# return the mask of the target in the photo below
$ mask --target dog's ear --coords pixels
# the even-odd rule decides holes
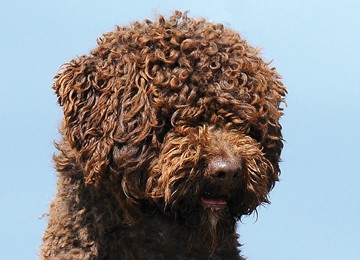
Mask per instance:
[[[266,95],[266,101],[264,106],[262,109],[262,114],[259,118],[260,125],[264,127],[262,131],[262,141],[263,151],[268,160],[272,163],[273,168],[269,177],[270,183],[270,190],[274,187],[276,181],[278,181],[280,173],[279,163],[282,149],[283,149],[283,143],[282,128],[280,123],[280,119],[283,114],[283,108],[280,106],[287,103],[284,98],[286,96],[287,92],[285,87],[280,80],[280,75],[273,69],[273,76],[269,82],[270,88],[269,86],[270,91]]]
[[[64,140],[73,152],[76,162],[80,166],[87,184],[98,184],[102,177],[112,172],[111,168],[115,169],[117,174],[122,175],[127,168],[140,167],[143,158],[151,158],[146,143],[156,123],[156,118],[152,113],[147,95],[144,89],[145,81],[139,76],[124,75],[125,71],[132,71],[131,62],[124,62],[122,70],[111,65],[106,60],[92,56],[81,56],[64,65],[61,72],[55,76],[55,82],[53,88],[58,97],[58,102],[63,107],[64,118],[62,130]]]

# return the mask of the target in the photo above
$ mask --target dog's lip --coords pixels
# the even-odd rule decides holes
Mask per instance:
[[[227,201],[225,199],[221,198],[208,198],[202,197],[201,200],[202,205],[206,208],[216,209],[223,209],[227,207]]]

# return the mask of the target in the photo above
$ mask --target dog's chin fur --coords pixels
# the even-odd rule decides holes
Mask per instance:
[[[237,202],[233,201],[229,201],[227,205],[220,208],[207,206],[201,203],[201,198],[194,194],[182,199],[176,199],[170,203],[170,206],[166,206],[166,203],[158,201],[156,208],[163,214],[167,216],[178,224],[191,230],[186,245],[186,250],[190,252],[195,248],[192,247],[199,247],[199,241],[201,241],[201,247],[207,251],[211,255],[228,249],[229,245],[233,245],[234,249],[238,247],[236,231],[236,222],[244,213],[239,206],[241,203],[238,198]],[[189,190],[183,191],[183,193],[189,194]],[[175,191],[174,194],[181,193],[180,191]],[[192,199],[188,200],[190,196]],[[189,189],[193,190],[197,189]]]
[[[201,221],[198,227],[197,237],[193,239],[205,241],[210,252],[214,253],[218,250],[220,250],[228,245],[224,244],[225,239],[229,234],[233,234],[235,230],[235,218],[230,213],[228,209],[214,209],[208,208],[204,210],[204,211],[201,217]]]
[[[221,247],[225,237],[229,234],[234,233],[235,221],[234,217],[230,215],[228,210],[220,210],[206,209],[206,221],[204,222],[203,229],[205,229],[203,233],[206,237],[206,241],[210,241],[211,252],[215,252],[217,250]]]
[[[280,74],[259,56],[259,50],[250,46],[239,34],[219,24],[215,24],[202,19],[189,19],[186,14],[176,11],[168,20],[161,16],[155,21],[136,22],[105,34],[98,41],[98,46],[88,55],[81,56],[65,64],[56,76],[53,87],[64,114],[60,131],[62,139],[55,145],[60,152],[53,157],[58,174],[57,194],[50,207],[49,223],[44,235],[41,250],[41,259],[241,259],[237,243],[236,222],[242,216],[250,214],[260,205],[269,202],[268,195],[279,178],[280,171],[279,164],[283,142],[280,122],[286,89],[280,80]]]
[[[230,209],[227,207],[220,209],[205,207],[202,205],[197,205],[197,207],[184,209],[160,210],[160,212],[179,225],[191,231],[188,235],[188,239],[186,239],[186,245],[184,250],[190,252],[196,247],[200,247],[211,255],[215,254],[217,252],[222,252],[227,249],[230,245],[239,246],[237,242],[237,236],[235,232],[237,217],[231,214]]]

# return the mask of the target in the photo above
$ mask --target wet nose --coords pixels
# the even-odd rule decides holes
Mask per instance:
[[[215,158],[211,160],[210,161],[208,165],[208,174],[212,177],[217,179],[218,180],[231,180],[236,177],[238,177],[241,173],[241,164],[240,160],[236,160],[232,158],[222,157],[220,158]]]

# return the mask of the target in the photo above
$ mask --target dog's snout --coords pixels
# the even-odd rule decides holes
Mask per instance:
[[[241,164],[240,160],[236,160],[228,158],[215,158],[211,160],[210,161],[208,165],[208,173],[210,176],[219,180],[230,180],[234,178],[239,176],[241,173]]]

